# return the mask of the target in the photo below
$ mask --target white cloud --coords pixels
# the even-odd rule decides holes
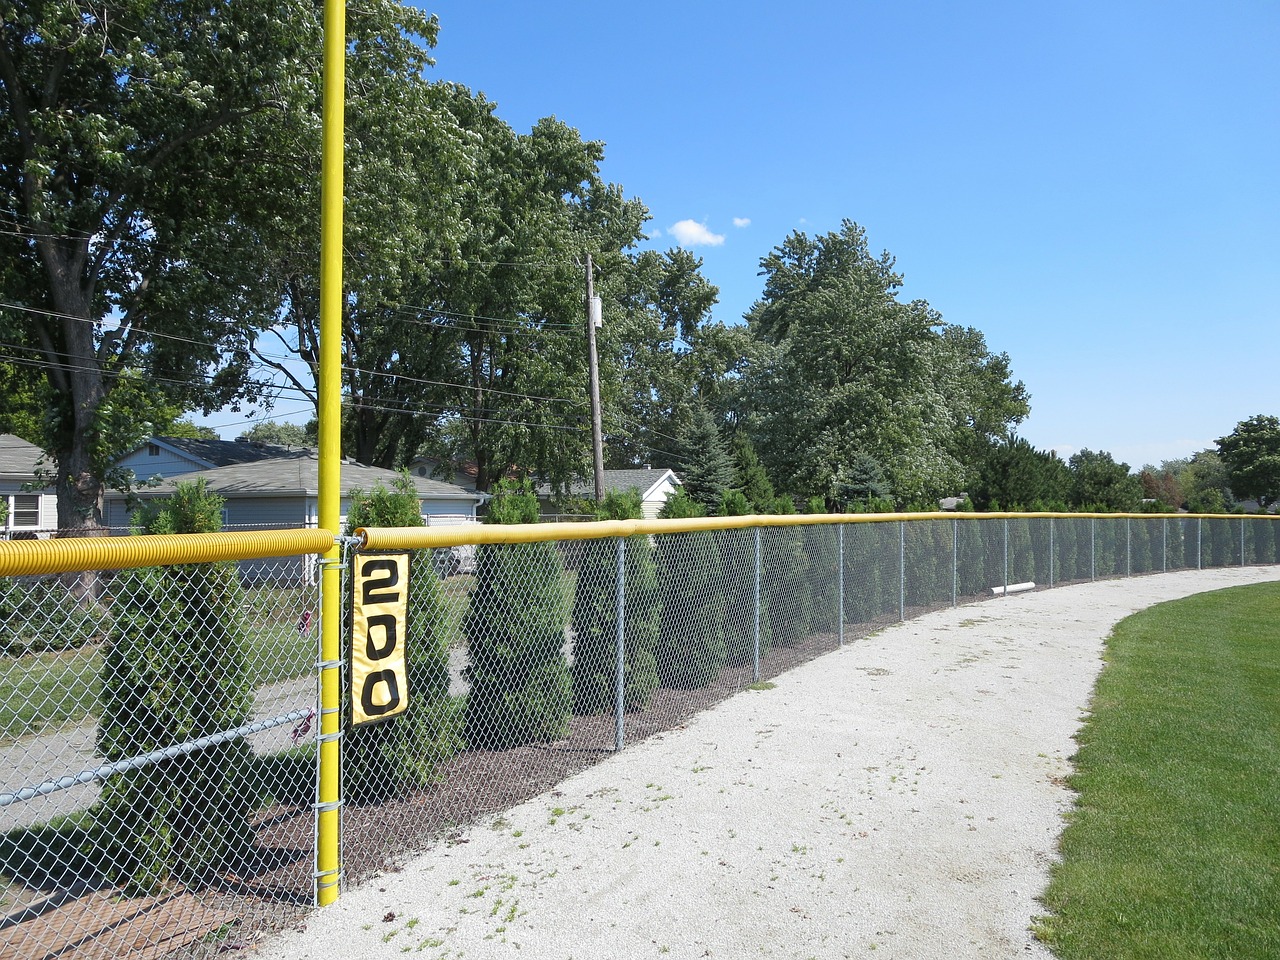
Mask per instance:
[[[733,224],[735,228],[745,228],[751,225],[751,219],[743,217],[733,217]]]
[[[645,236],[650,239],[661,237],[663,235],[663,231],[655,225],[646,231]]]
[[[725,236],[711,232],[706,226],[691,219],[685,219],[674,224],[669,228],[669,232],[676,240],[680,246],[688,247],[704,245],[713,246],[721,246],[725,240]]]

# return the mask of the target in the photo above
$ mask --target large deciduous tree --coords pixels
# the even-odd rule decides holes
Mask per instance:
[[[1254,498],[1264,510],[1280,500],[1280,417],[1257,415],[1240,422],[1230,434],[1217,440],[1221,461],[1225,465],[1232,492],[1239,498]]]
[[[83,532],[101,525],[104,478],[113,459],[148,432],[150,410],[168,403],[209,410],[253,391],[247,363],[254,334],[273,316],[272,291],[262,280],[265,251],[271,247],[296,178],[296,158],[314,145],[311,116],[320,32],[314,4],[213,1],[198,7],[170,0],[139,0],[98,6],[57,0],[5,6],[0,27],[0,189],[16,235],[7,245],[18,263],[5,273],[4,310],[21,315],[28,328],[25,355],[43,364],[52,398],[43,446],[55,461],[60,528]]]
[[[961,489],[970,472],[975,451],[1002,437],[1029,412],[1023,384],[1010,382],[1008,356],[990,354],[979,331],[944,324],[940,314],[922,300],[905,303],[897,298],[903,281],[890,254],[871,255],[862,227],[846,220],[840,231],[813,238],[797,231],[760,261],[766,289],[747,317],[751,331],[767,349],[749,372],[750,432],[773,478],[789,493],[835,500],[836,479],[867,457],[880,466],[894,498],[900,502],[919,501]]]

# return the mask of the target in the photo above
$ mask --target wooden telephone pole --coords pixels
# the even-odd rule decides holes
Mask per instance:
[[[602,311],[601,302],[594,293],[593,269],[591,255],[586,256],[586,316],[589,363],[594,472],[594,493],[597,504],[604,499],[603,466],[603,449],[596,328],[602,324]]]

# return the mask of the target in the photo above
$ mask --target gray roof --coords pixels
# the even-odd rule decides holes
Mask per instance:
[[[253,441],[158,436],[152,438],[151,442],[169,447],[189,457],[197,459],[216,467],[253,462],[303,452],[302,448],[294,448]]]
[[[670,469],[645,469],[619,469],[603,471],[603,483],[605,492],[622,493],[631,490],[638,490],[642,497],[669,475],[674,483],[679,485],[680,481]],[[589,497],[594,496],[594,478],[584,480],[575,480],[568,489],[568,496]],[[549,484],[542,484],[536,489],[539,495],[550,496],[552,491]]]
[[[33,480],[38,461],[45,455],[39,447],[11,434],[0,434],[0,475],[7,478],[28,481]],[[46,466],[52,466],[51,461],[47,461]]]
[[[318,496],[319,461],[315,451],[295,451],[267,459],[190,472],[172,477],[155,486],[137,490],[137,496],[170,495],[178,482],[188,482],[203,478],[211,490],[225,497],[246,496]],[[353,489],[371,490],[378,482],[388,489],[403,475],[391,470],[343,461],[341,467],[340,489],[342,496],[348,496]],[[411,476],[415,490],[422,499],[480,501],[484,497],[456,485],[426,478]]]

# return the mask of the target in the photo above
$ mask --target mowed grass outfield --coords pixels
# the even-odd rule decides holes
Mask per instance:
[[[1081,733],[1071,785],[1080,795],[1061,842],[1062,859],[1043,898],[1049,913],[1037,921],[1037,934],[1061,960],[1280,959],[1280,584],[1259,584],[1204,594],[1154,607],[1120,622],[1107,644],[1106,665],[1099,679],[1091,715]]]

